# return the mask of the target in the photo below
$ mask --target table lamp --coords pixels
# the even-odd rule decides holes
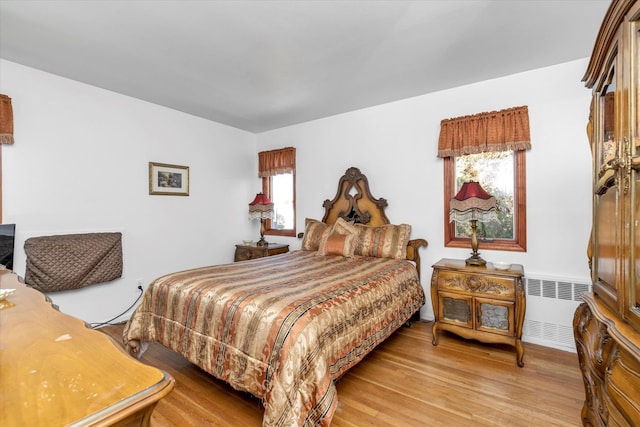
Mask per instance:
[[[261,223],[260,234],[260,239],[257,243],[257,246],[262,247],[268,246],[268,242],[264,239],[265,225],[265,219],[272,219],[274,212],[274,204],[270,201],[266,195],[262,193],[258,193],[254,199],[249,205],[249,219],[260,219]]]
[[[450,202],[450,222],[466,223],[471,222],[472,235],[471,238],[472,256],[465,260],[466,265],[481,266],[486,265],[486,261],[479,256],[478,250],[477,227],[477,221],[485,222],[497,218],[496,211],[496,199],[485,191],[478,182],[472,181],[464,183],[458,193]]]

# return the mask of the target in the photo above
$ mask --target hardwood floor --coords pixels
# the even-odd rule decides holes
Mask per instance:
[[[579,426],[584,391],[576,354],[525,343],[524,368],[517,367],[514,351],[508,346],[482,344],[442,332],[438,346],[432,346],[431,323],[421,321],[400,329],[361,362],[341,378],[337,385],[339,403],[331,427],[352,426],[456,426]],[[176,379],[176,388],[156,406],[151,423],[153,427],[189,426],[261,426],[262,409],[259,401],[246,393],[238,392],[190,363],[174,352],[152,342],[141,360],[166,371]],[[101,330],[121,342],[123,325],[105,327]]]

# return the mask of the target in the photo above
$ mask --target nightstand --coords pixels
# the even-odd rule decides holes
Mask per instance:
[[[265,247],[261,247],[254,245],[237,244],[235,252],[234,261],[242,261],[259,258],[280,254],[285,253],[289,251],[289,245],[281,244],[269,243],[269,245]]]
[[[524,272],[522,265],[514,264],[507,270],[496,269],[489,261],[486,266],[466,266],[464,260],[443,259],[434,264],[431,285],[431,295],[435,319],[432,327],[433,345],[438,345],[438,330],[446,330],[468,339],[475,339],[482,342],[507,344],[515,347],[518,366],[523,367],[524,348],[521,341],[523,322],[526,306],[525,294],[522,279]]]

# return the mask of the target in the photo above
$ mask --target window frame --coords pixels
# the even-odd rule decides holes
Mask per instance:
[[[293,184],[293,198],[292,202],[293,206],[293,229],[276,229],[272,228],[272,220],[270,219],[265,220],[265,235],[296,237],[296,173],[295,169],[291,171]],[[272,188],[272,176],[262,177],[262,192],[271,200],[273,200],[271,188]]]
[[[526,252],[527,248],[526,223],[526,150],[514,150],[514,226],[515,236],[514,240],[500,239],[495,239],[491,241],[480,240],[481,249]],[[471,238],[455,237],[455,223],[449,222],[450,201],[455,195],[456,188],[455,165],[455,157],[444,157],[444,239],[445,247],[464,248],[469,248],[471,244]]]

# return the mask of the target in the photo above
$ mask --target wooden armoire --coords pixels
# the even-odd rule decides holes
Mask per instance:
[[[584,302],[577,308],[574,318],[574,332],[580,368],[583,376],[586,397],[581,415],[583,424],[587,426],[640,426],[640,114],[640,0],[613,0],[602,23],[584,79],[586,86],[592,90],[591,112],[587,129],[593,160],[593,221],[588,253],[594,292],[584,296]]]

